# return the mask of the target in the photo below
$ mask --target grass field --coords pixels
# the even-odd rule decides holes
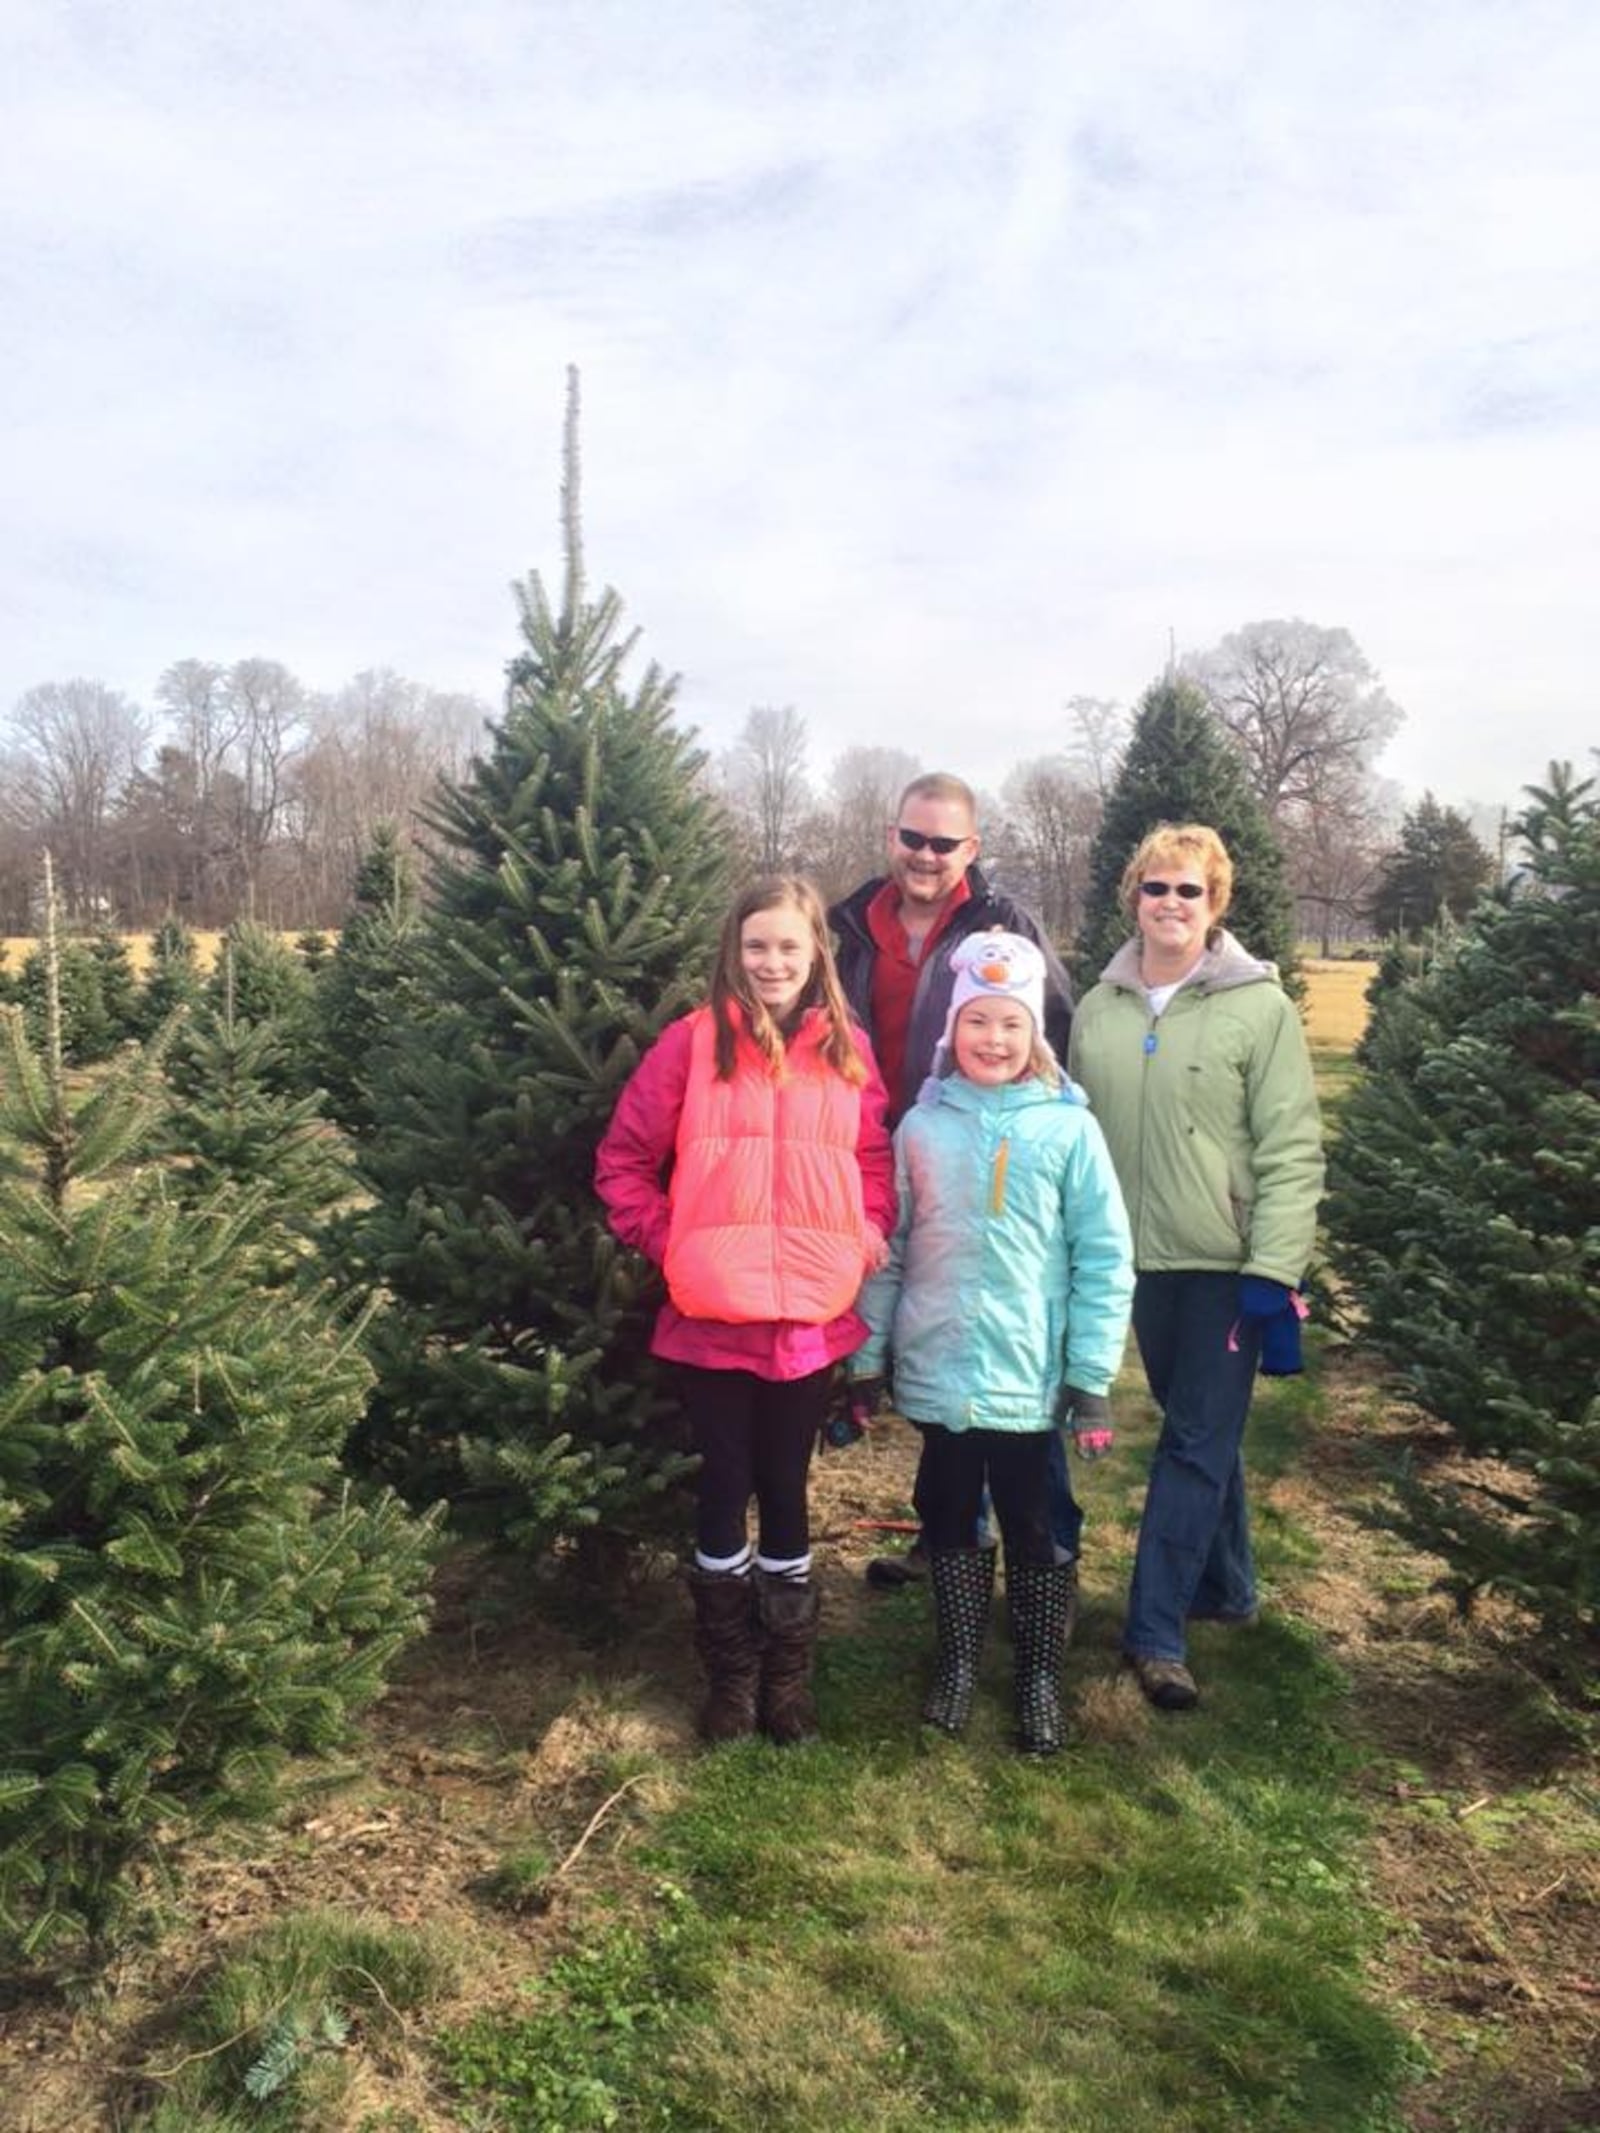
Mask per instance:
[[[1372,962],[1307,958],[1302,965],[1307,983],[1306,1024],[1312,1045],[1349,1050],[1358,1042],[1365,1029],[1367,1017],[1365,994],[1378,966]]]
[[[1307,1024],[1312,1043],[1333,1047],[1351,1047],[1359,1038],[1366,1024],[1365,990],[1377,967],[1371,962],[1307,959],[1302,966],[1307,976]],[[4,937],[0,939],[0,967],[15,975],[37,944],[32,937]],[[151,934],[123,934],[135,972],[142,976],[149,963]],[[207,970],[214,963],[222,936],[216,931],[205,931],[194,934],[200,967]],[[286,931],[280,937],[290,943],[299,936]]]
[[[17,973],[38,944],[36,937],[9,936],[0,938],[0,967],[12,975]],[[142,977],[149,967],[152,937],[151,933],[132,933],[119,936],[126,945],[134,972]],[[202,971],[208,971],[215,962],[223,936],[219,931],[201,930],[193,933],[197,963]],[[295,931],[280,931],[279,938],[290,945],[301,937]],[[326,937],[331,941],[336,937],[330,932]]]

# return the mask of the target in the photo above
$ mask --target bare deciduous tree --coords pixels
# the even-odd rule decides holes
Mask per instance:
[[[1089,855],[1102,813],[1101,796],[1084,783],[1067,757],[1057,754],[1019,764],[1007,777],[1002,792],[1008,836],[1006,887],[1037,912],[1053,940],[1069,942],[1077,930],[1087,886]]]
[[[1086,785],[1102,804],[1118,775],[1131,728],[1130,714],[1117,701],[1076,694],[1067,700],[1068,738],[1065,754],[1067,762],[1080,783]]]
[[[806,777],[807,733],[804,719],[793,706],[752,708],[723,766],[723,793],[726,804],[746,835],[753,864],[764,872],[775,872],[794,862],[799,830],[809,799]]]
[[[41,684],[23,695],[13,715],[23,804],[29,809],[36,834],[53,849],[62,910],[76,922],[103,919],[109,908],[109,831],[114,807],[142,758],[150,729],[144,712],[123,695],[96,681],[77,678]]]
[[[885,872],[885,838],[903,789],[920,773],[917,758],[896,748],[864,746],[847,749],[834,762],[828,776],[828,802],[814,810],[802,829],[803,864],[830,900],[843,895],[865,879]]]
[[[1281,829],[1296,811],[1341,790],[1348,797],[1370,771],[1404,717],[1347,629],[1321,627],[1296,618],[1253,623],[1224,638],[1214,649],[1182,661],[1182,672],[1197,682],[1244,758],[1253,788],[1275,826]]]

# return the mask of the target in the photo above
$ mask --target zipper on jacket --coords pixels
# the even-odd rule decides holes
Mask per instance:
[[[992,1169],[989,1213],[994,1217],[999,1217],[1004,1213],[1005,1188],[1009,1159],[1010,1137],[1004,1137],[999,1144]]]
[[[1139,1202],[1134,1240],[1134,1258],[1136,1267],[1143,1263],[1142,1244],[1148,1197],[1145,1144],[1148,1109],[1148,1077],[1152,1070],[1159,1039],[1158,1028],[1160,1017],[1150,1013],[1148,1027],[1141,1046],[1141,1073],[1139,1099],[1138,1158]]]

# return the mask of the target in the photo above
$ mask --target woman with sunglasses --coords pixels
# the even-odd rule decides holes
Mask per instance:
[[[1124,1641],[1125,1655],[1148,1699],[1162,1711],[1188,1710],[1199,1700],[1187,1653],[1188,1622],[1249,1623],[1258,1609],[1241,1462],[1245,1425],[1257,1367],[1282,1375],[1299,1369],[1300,1283],[1312,1252],[1323,1173],[1320,1121],[1310,1059],[1299,1017],[1270,964],[1253,957],[1222,925],[1231,898],[1232,862],[1217,833],[1205,825],[1160,823],[1143,839],[1122,876],[1122,901],[1136,929],[1079,1006],[1071,1033],[1070,1072],[1084,1086],[1109,1145],[1128,1208],[1137,1271],[1133,1323],[1146,1375],[1163,1418],[1140,1528]]]

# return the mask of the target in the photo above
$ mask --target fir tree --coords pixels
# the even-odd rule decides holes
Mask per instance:
[[[316,1006],[317,1054],[328,1114],[356,1138],[371,1134],[375,1123],[372,1092],[379,1064],[395,1032],[424,1012],[425,1002],[418,983],[420,907],[412,855],[395,824],[380,823],[358,871],[352,902],[327,969],[319,982]]]
[[[30,951],[20,973],[19,996],[31,1040],[37,1045],[45,1043],[49,1014],[48,1000],[53,984],[59,1008],[59,1037],[64,1063],[77,1067],[105,1060],[116,1047],[117,1036],[106,1008],[100,963],[83,941],[71,940],[61,943],[54,952],[53,977],[50,958],[41,944]]]
[[[1232,904],[1225,923],[1252,954],[1274,961],[1290,990],[1298,989],[1292,897],[1287,886],[1282,855],[1239,758],[1193,683],[1169,677],[1151,687],[1142,699],[1129,744],[1091,852],[1089,887],[1075,961],[1080,985],[1089,986],[1133,929],[1118,895],[1123,869],[1144,836],[1160,822],[1200,822],[1216,830],[1231,855],[1235,872]]]
[[[1600,1629],[1600,866],[1600,812],[1592,790],[1557,774],[1520,825],[1533,854],[1521,894],[1485,904],[1424,975],[1381,1001],[1368,1049],[1369,1073],[1350,1101],[1333,1158],[1328,1216],[1335,1262],[1363,1311],[1372,1338],[1420,1406],[1449,1425],[1462,1451],[1503,1465],[1451,1478],[1419,1467],[1402,1491],[1406,1530],[1446,1559],[1460,1594],[1493,1585],[1518,1597],[1553,1631],[1592,1640]]]
[[[203,990],[203,1000],[214,1016],[221,1013],[225,993],[229,996],[231,1013],[241,1024],[270,1026],[278,1040],[271,1053],[269,1072],[280,1093],[305,1093],[316,1085],[312,979],[303,961],[279,936],[254,920],[240,920],[227,929]]]
[[[203,989],[193,932],[180,920],[169,915],[152,936],[149,961],[140,998],[137,1035],[152,1036],[178,1008],[194,1008],[202,996]]]
[[[350,1194],[354,1182],[342,1140],[323,1116],[318,1096],[284,1094],[288,1071],[281,1062],[282,1039],[275,1021],[246,1022],[236,1013],[232,985],[233,949],[225,943],[218,968],[223,984],[219,1004],[191,1011],[192,1023],[167,1058],[172,1099],[161,1137],[164,1152],[178,1159],[171,1180],[172,1195],[184,1204],[209,1204],[233,1190],[265,1188],[271,1222],[282,1234],[275,1268],[283,1275],[302,1270],[330,1210]]]
[[[330,946],[326,932],[314,927],[304,929],[296,937],[293,948],[313,981],[319,980],[326,967],[330,953]]]
[[[139,1034],[139,986],[127,945],[119,935],[104,928],[90,936],[84,945],[99,970],[101,1000],[109,1036],[107,1051]]]
[[[442,845],[424,925],[422,986],[428,1005],[394,1049],[362,1160],[379,1198],[357,1235],[362,1264],[395,1302],[378,1327],[382,1392],[373,1414],[373,1450],[426,1472],[442,1452],[456,1462],[453,1482],[515,1543],[536,1550],[577,1533],[625,1543],[686,1464],[659,1427],[664,1401],[646,1351],[654,1281],[607,1237],[591,1187],[595,1147],[624,1079],[666,1022],[701,995],[725,898],[723,821],[703,791],[702,758],[672,721],[673,685],[652,665],[629,687],[622,672],[633,645],[615,592],[586,597],[579,535],[576,377],[570,374],[564,462],[564,594],[556,606],[536,573],[517,590],[526,649],[510,663],[506,712],[465,779],[444,789],[433,820]]]
[[[0,1872],[0,1938],[30,1957],[75,1932],[101,1938],[115,1921],[135,1867],[207,1822],[268,1807],[283,1753],[336,1744],[354,1710],[378,1691],[391,1656],[420,1625],[430,1533],[390,1496],[363,1503],[339,1473],[339,1448],[361,1408],[369,1373],[356,1335],[317,1297],[262,1286],[263,1193],[179,1206],[159,1165],[139,1162],[162,1103],[156,1054],[131,1050],[76,1110],[63,1089],[59,1012],[47,993],[48,1047],[41,1061],[11,1009],[0,1032],[0,1123],[32,1167],[0,1180]]]
[[[1403,820],[1398,847],[1381,862],[1379,881],[1371,906],[1371,916],[1380,934],[1416,937],[1442,921],[1465,918],[1490,879],[1494,863],[1463,814],[1452,808],[1440,806],[1429,792]]]

